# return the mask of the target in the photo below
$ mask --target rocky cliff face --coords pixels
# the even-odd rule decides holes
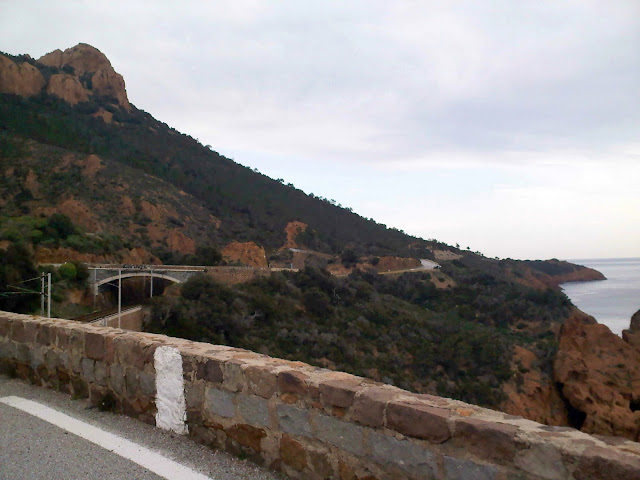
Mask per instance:
[[[18,64],[7,57],[0,55],[0,93],[13,94],[24,96],[32,96],[38,94],[46,84],[44,77],[37,68],[26,62]]]
[[[640,352],[640,309],[631,317],[630,329],[623,330],[622,336],[623,340]]]
[[[610,331],[606,326],[596,323],[592,317],[575,314],[563,326],[560,337],[559,348],[554,367],[554,377],[568,403],[570,423],[588,433],[621,436],[629,438],[636,441],[640,440],[640,351]],[[637,327],[638,319],[633,323]]]
[[[247,242],[243,243],[237,242],[232,242],[225,247],[221,252],[225,261],[233,263],[238,262],[244,265],[259,268],[264,268],[268,267],[265,251],[263,247],[259,246],[253,242]]]
[[[0,55],[0,93],[7,93],[25,96],[32,96],[41,92],[45,87],[48,94],[56,96],[74,105],[80,102],[85,102],[95,95],[113,97],[119,106],[128,110],[132,107],[128,100],[123,77],[115,71],[106,56],[97,49],[89,45],[81,43],[64,51],[56,50],[39,58],[34,66],[28,61],[16,62],[5,56]],[[60,69],[61,73],[50,75],[47,81],[39,70],[38,65]]]
[[[564,400],[549,375],[545,374],[540,365],[541,361],[533,352],[517,345],[514,349],[514,371],[518,372],[512,381],[508,382],[504,387],[506,398],[500,407],[502,411],[514,415],[519,415],[531,420],[549,425],[564,426],[569,424],[568,412]]]
[[[57,96],[72,105],[82,102],[86,102],[89,98],[89,93],[75,76],[67,74],[56,74],[51,76],[46,89],[48,94]]]
[[[130,109],[130,105],[127,96],[123,77],[115,71],[107,57],[96,48],[84,43],[81,43],[64,51],[56,50],[41,57],[38,62],[48,66],[59,68],[68,67],[73,68],[73,74],[76,78],[87,76],[91,78],[91,92],[98,95],[111,96],[117,99],[118,104],[123,108]],[[69,85],[64,89],[58,80],[54,85],[49,81],[48,92],[56,95],[63,99],[72,103],[69,99]],[[73,88],[75,93],[70,98],[73,99],[77,98],[77,84]]]

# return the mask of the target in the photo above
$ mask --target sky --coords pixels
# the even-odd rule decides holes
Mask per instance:
[[[635,0],[514,2],[510,0],[450,1],[287,1],[236,0],[230,1],[66,1],[0,0],[0,50],[13,54],[27,53],[36,58],[57,48],[64,50],[84,41],[104,52],[124,79],[131,103],[234,160],[310,193],[332,199],[358,213],[425,239],[435,239],[495,257],[516,259],[640,257],[640,2]]]

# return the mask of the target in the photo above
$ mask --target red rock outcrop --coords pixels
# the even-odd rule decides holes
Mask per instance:
[[[90,178],[94,177],[96,174],[105,168],[101,160],[96,154],[92,154],[87,156],[85,160],[78,163],[80,163],[84,168],[83,171],[83,175]]]
[[[60,199],[55,206],[47,207],[38,207],[34,208],[34,212],[38,215],[42,214],[48,216],[54,213],[62,213],[72,219],[75,224],[90,232],[97,232],[105,230],[104,225],[100,219],[98,214],[94,211],[83,201],[72,197]]]
[[[576,426],[586,433],[620,436],[626,437],[636,441],[640,440],[640,352],[613,333],[604,325],[596,323],[594,319],[583,314],[574,314],[562,327],[557,355],[554,366],[554,379],[561,387],[561,392],[571,406],[569,414]]]
[[[141,247],[137,247],[124,251],[122,257],[122,263],[129,264],[134,264],[138,265],[143,264],[147,265],[152,264],[162,264],[162,262],[156,257],[143,248]]]
[[[166,239],[166,244],[171,250],[176,251],[182,254],[194,254],[196,251],[196,246],[194,240],[188,237],[180,231],[176,229],[170,230],[167,238]]]
[[[286,235],[286,239],[285,243],[281,249],[293,248],[297,248],[299,247],[295,239],[297,235],[305,231],[308,227],[308,225],[302,222],[298,221],[293,221],[288,223],[284,230]]]
[[[632,316],[629,329],[623,330],[622,337],[625,341],[639,352],[640,352],[640,309]]]
[[[119,105],[127,109],[131,108],[126,94],[125,83],[123,77],[112,69],[108,70],[99,70],[92,76],[92,85],[93,91],[100,95],[111,96],[116,98]]]
[[[119,211],[122,215],[127,216],[132,216],[136,213],[136,209],[135,205],[132,200],[128,195],[123,195],[121,198],[121,202],[119,207]]]
[[[563,398],[555,387],[553,379],[543,374],[539,365],[539,360],[534,353],[517,345],[514,349],[514,370],[518,371],[515,378],[505,385],[503,389],[507,397],[500,409],[505,412],[514,415],[519,415],[531,420],[550,425],[569,425],[567,410]]]
[[[58,97],[73,105],[82,102],[86,102],[89,98],[89,93],[81,84],[77,77],[67,74],[56,74],[51,76],[47,85],[47,93]]]
[[[381,272],[391,271],[406,270],[413,269],[421,267],[421,263],[420,260],[413,258],[398,257],[390,256],[384,256],[380,257],[378,263],[374,267],[376,271]]]
[[[108,95],[116,98],[119,105],[127,109],[131,108],[126,93],[125,83],[123,77],[114,70],[110,62],[104,54],[94,47],[81,43],[64,51],[56,50],[45,55],[37,60],[42,64],[59,68],[66,66],[74,68],[74,75],[79,77],[87,73],[92,73],[91,84],[92,91],[99,95]],[[60,94],[56,93],[59,97],[63,98]]]
[[[262,268],[268,267],[265,251],[263,247],[259,246],[253,242],[239,243],[241,242],[232,242],[225,247],[222,251],[223,258],[228,262],[239,262],[247,266]]]
[[[32,96],[38,94],[47,83],[38,69],[27,62],[17,64],[6,56],[0,55],[0,93],[20,95],[21,96]]]

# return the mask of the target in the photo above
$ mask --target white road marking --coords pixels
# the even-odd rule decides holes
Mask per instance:
[[[0,402],[23,411],[76,435],[141,466],[167,480],[212,480],[210,478],[142,446],[62,413],[42,404],[16,396],[0,397]]]

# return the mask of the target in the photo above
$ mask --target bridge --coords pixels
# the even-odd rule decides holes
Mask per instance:
[[[88,281],[96,297],[98,295],[100,286],[113,282],[117,282],[127,278],[138,277],[145,277],[150,278],[150,296],[153,297],[153,279],[155,278],[168,280],[175,283],[183,283],[195,274],[206,272],[209,267],[203,266],[161,265],[96,264],[95,264],[87,264],[87,268],[90,273]]]

